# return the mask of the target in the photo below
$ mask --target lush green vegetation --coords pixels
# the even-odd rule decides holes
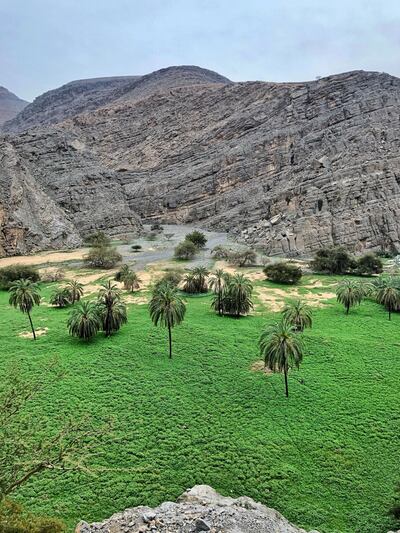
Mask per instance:
[[[100,423],[113,417],[113,430],[99,439],[97,453],[90,458],[92,473],[69,471],[62,474],[46,472],[32,479],[13,495],[30,511],[63,518],[72,527],[79,519],[98,520],[126,507],[142,504],[155,505],[165,500],[173,500],[186,488],[197,483],[207,483],[228,496],[248,495],[278,509],[290,520],[304,527],[315,528],[324,533],[361,531],[367,533],[385,532],[393,525],[388,510],[393,503],[394,487],[400,478],[399,449],[399,383],[400,371],[399,336],[400,314],[394,313],[390,322],[382,305],[366,300],[346,315],[341,304],[332,299],[325,308],[313,308],[313,328],[304,332],[304,357],[299,371],[289,372],[290,396],[285,398],[283,377],[280,373],[268,375],[250,369],[259,358],[258,338],[265,325],[275,323],[281,317],[258,304],[255,314],[238,320],[215,313],[210,306],[212,294],[185,296],[187,307],[185,319],[174,331],[174,356],[170,361],[166,347],[167,332],[152,325],[147,305],[130,305],[128,311],[128,324],[110,338],[100,335],[86,343],[70,336],[66,325],[70,309],[56,309],[42,305],[31,310],[36,327],[49,327],[48,334],[34,340],[17,336],[29,326],[27,316],[8,305],[8,292],[0,292],[1,377],[9,362],[20,359],[25,370],[34,376],[51,357],[58,356],[67,373],[63,380],[50,385],[31,406],[32,414],[49,415],[49,426],[38,428],[39,433],[59,426],[62,413],[89,414]],[[41,295],[48,301],[55,284],[42,285]],[[254,285],[285,288],[266,281]],[[308,279],[305,275],[298,288],[301,293]],[[336,278],[320,276],[319,280],[331,282]]]

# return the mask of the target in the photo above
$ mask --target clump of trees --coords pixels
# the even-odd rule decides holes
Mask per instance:
[[[302,271],[300,267],[290,262],[283,262],[279,262],[267,265],[263,270],[264,273],[269,280],[278,283],[291,284],[295,284],[299,282],[302,276]]]
[[[102,232],[98,231],[86,239],[86,243],[90,246],[90,249],[84,260],[88,266],[96,268],[111,269],[123,259],[121,255],[112,244],[110,238]]]
[[[141,281],[137,273],[132,270],[129,265],[125,264],[115,273],[114,279],[115,280],[123,283],[125,289],[131,292],[139,289]]]
[[[198,250],[205,248],[207,241],[207,239],[204,233],[200,231],[196,230],[185,236],[185,241],[187,241],[191,242],[195,245]]]
[[[194,267],[184,278],[183,290],[188,293],[193,294],[208,293],[208,288],[207,279],[209,272],[204,266]]]
[[[0,269],[0,290],[7,290],[11,287],[14,282],[22,279],[29,280],[33,282],[40,282],[40,275],[38,271],[35,267],[27,265],[11,265]]]
[[[255,251],[249,248],[237,250],[233,250],[222,245],[218,245],[212,249],[211,255],[214,259],[219,260],[224,260],[235,266],[243,267],[252,265],[256,264],[257,260],[257,255]]]
[[[54,291],[50,297],[49,303],[57,307],[62,308],[72,305],[80,300],[84,292],[83,285],[79,282],[75,280],[71,280],[65,287],[60,287]]]
[[[193,242],[188,240],[184,240],[175,247],[174,254],[175,258],[179,260],[190,260],[194,258],[198,252],[198,248]]]
[[[127,323],[127,312],[126,307],[122,300],[121,292],[116,285],[109,281],[107,283],[103,283],[99,291],[97,301],[84,301],[78,304],[70,314],[67,324],[70,334],[83,340],[88,341],[95,337],[99,331],[103,331],[107,338],[119,330],[123,325]]]
[[[220,315],[224,315],[233,316],[237,318],[248,314],[253,307],[253,303],[251,299],[253,288],[251,281],[242,274],[237,274],[231,275],[227,273],[223,273],[219,270],[213,275],[212,284],[214,291],[214,296],[210,306]]]
[[[317,251],[311,264],[311,268],[317,272],[344,275],[342,274],[365,275],[380,274],[383,270],[383,264],[380,258],[375,253],[367,253],[357,258],[353,256],[342,246],[330,247],[322,248]]]

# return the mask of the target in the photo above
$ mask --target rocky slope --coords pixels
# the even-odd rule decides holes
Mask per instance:
[[[144,76],[134,76],[99,78],[73,81],[59,88],[47,92],[37,98],[17,117],[3,125],[3,132],[20,132],[36,126],[58,123],[65,119],[81,113],[91,111],[105,105],[122,99],[126,101],[134,101],[157,92],[166,91],[175,87],[189,86],[220,83],[231,83],[228,79],[214,72],[194,66],[187,66],[183,67],[169,67]]]
[[[179,498],[177,503],[166,502],[154,509],[147,507],[136,507],[117,514],[102,523],[90,524],[81,521],[76,529],[76,533],[143,533],[147,532],[160,533],[196,533],[200,532],[221,533],[305,533],[305,530],[297,528],[291,524],[278,512],[259,503],[247,497],[243,497],[235,499],[221,496],[208,485],[198,485],[187,491]]]
[[[385,248],[400,248],[400,136],[398,127],[400,106],[400,79],[384,74],[359,71],[332,76],[314,82],[281,84],[261,82],[232,83],[218,75],[190,67],[174,67],[135,80],[115,91],[111,101],[92,111],[74,116],[56,125],[33,129],[18,135],[5,135],[2,141],[13,151],[15,164],[62,213],[63,224],[72,224],[78,237],[97,226],[114,233],[140,227],[138,219],[197,224],[206,227],[230,231],[247,242],[260,244],[267,253],[296,255],[309,253],[322,245],[343,244],[356,251]],[[12,202],[3,204],[2,245],[5,253],[41,248],[40,230],[34,240],[23,226],[29,229],[31,221],[24,221],[23,211],[15,222],[15,208]],[[12,190],[10,164],[4,156],[0,161],[1,186]],[[58,246],[59,238],[46,235],[46,246]]]
[[[0,129],[4,123],[12,119],[28,105],[28,102],[21,99],[14,94],[9,91],[4,87],[0,86]]]

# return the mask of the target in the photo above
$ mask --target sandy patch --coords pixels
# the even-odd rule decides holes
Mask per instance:
[[[313,293],[311,292],[303,294],[299,292],[299,289],[293,288],[285,290],[277,288],[257,287],[256,286],[255,291],[260,301],[268,307],[271,311],[276,312],[282,311],[286,304],[285,299],[294,299],[305,300],[310,305],[316,307],[325,307],[325,301],[336,297],[335,293],[331,292],[323,292]]]
[[[262,372],[266,374],[267,375],[273,374],[273,372],[269,369],[265,367],[265,364],[263,360],[259,360],[252,363],[250,369],[255,372]]]
[[[134,296],[131,294],[127,296],[124,296],[124,302],[130,304],[143,305],[147,305],[148,303],[148,298],[144,296]]]
[[[46,335],[48,331],[48,328],[46,327],[42,328],[40,328],[35,330],[36,335],[37,337],[40,336]],[[32,331],[25,331],[20,333],[19,332],[19,337],[26,338],[33,338],[33,336]]]
[[[45,252],[29,256],[14,256],[0,259],[0,268],[11,265],[35,265],[47,263],[58,263],[71,260],[82,260],[88,251],[87,247],[79,250],[59,252]]]

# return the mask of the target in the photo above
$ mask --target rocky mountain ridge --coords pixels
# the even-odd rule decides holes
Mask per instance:
[[[3,124],[7,121],[12,119],[28,105],[26,101],[21,99],[4,87],[0,86],[0,131]]]
[[[354,251],[400,248],[400,189],[399,144],[400,80],[387,74],[357,71],[303,83],[231,82],[196,67],[172,67],[133,81],[113,92],[112,101],[53,125],[42,125],[18,134],[6,134],[0,137],[0,186],[6,202],[0,199],[0,253],[9,255],[51,247],[75,246],[86,233],[98,227],[111,233],[140,231],[141,220],[188,223],[231,232],[245,242],[261,246],[267,254],[307,255],[322,245],[342,244]],[[25,217],[27,189],[39,191],[37,202],[48,202],[54,223],[49,224],[36,209]]]
[[[222,496],[209,486],[205,485],[197,485],[181,495],[177,502],[165,502],[155,509],[143,506],[125,510],[100,523],[89,524],[83,521],[76,527],[76,533],[144,533],[148,532],[159,533],[197,533],[201,532],[220,533],[306,533],[304,529],[297,528],[291,524],[278,512],[259,503],[247,497],[241,497],[236,499]],[[319,533],[315,530],[309,533]]]

